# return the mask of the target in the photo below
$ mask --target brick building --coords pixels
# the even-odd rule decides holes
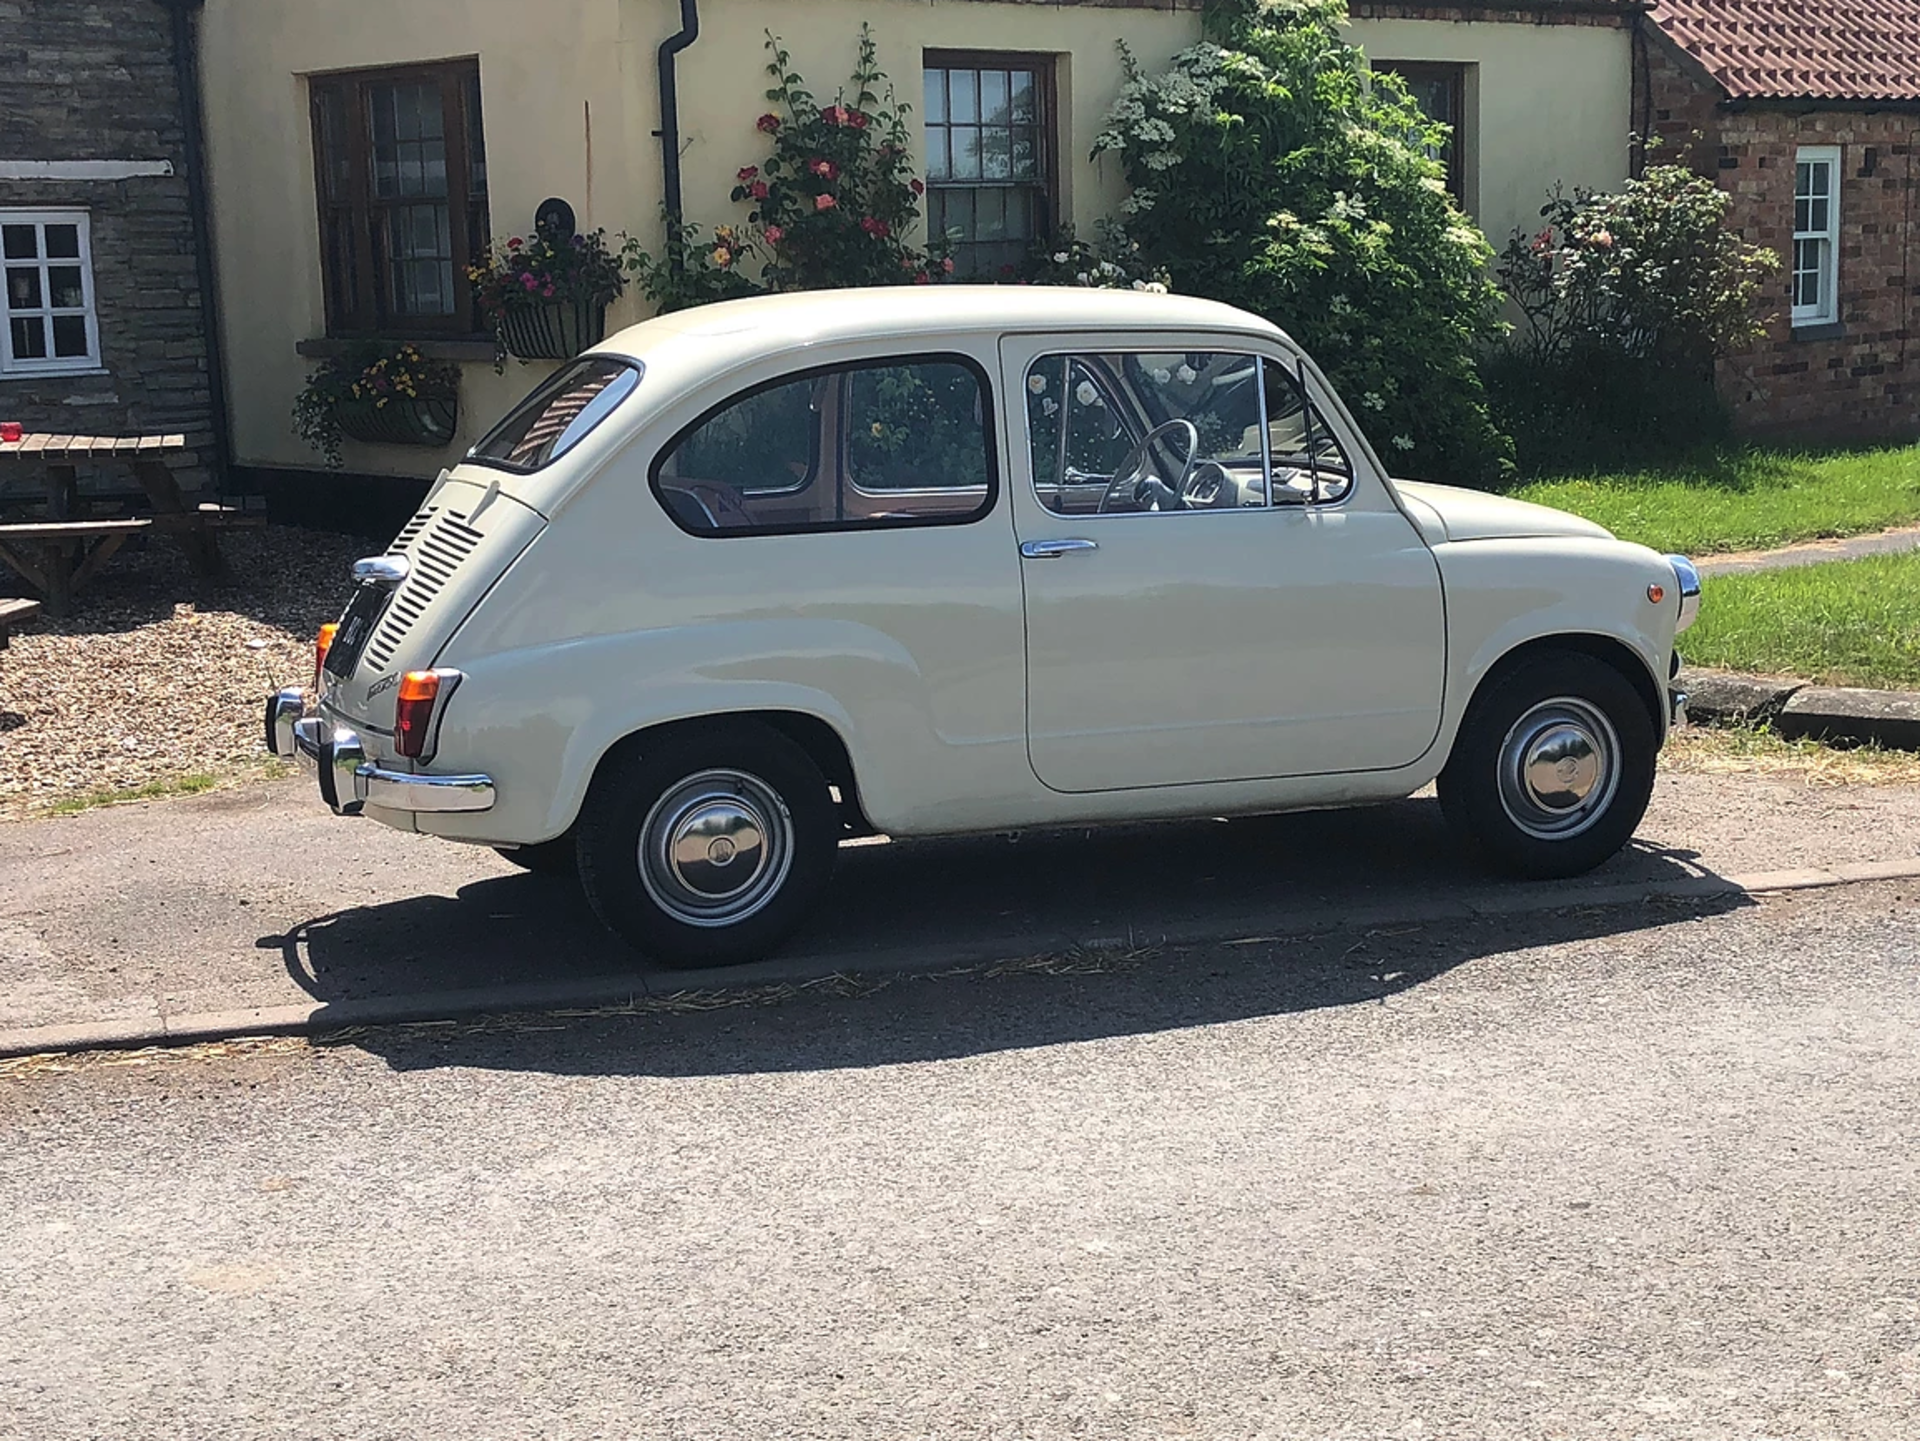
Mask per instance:
[[[1754,348],[1721,362],[1720,389],[1743,430],[1840,438],[1909,438],[1920,433],[1912,316],[1920,285],[1915,226],[1915,159],[1920,146],[1920,8],[1910,0],[1657,0],[1638,39],[1635,72],[1635,129],[1662,142],[1654,154],[1713,176],[1732,197],[1731,221],[1750,241],[1776,250],[1784,262],[1778,286],[1766,294],[1767,332]]]
[[[192,450],[171,460],[185,489],[203,488],[215,477],[221,440],[213,415],[220,381],[209,351],[205,280],[209,272],[192,166],[197,154],[197,113],[191,109],[193,14],[199,0],[14,0],[0,6],[0,248],[4,253],[6,323],[0,330],[0,420],[18,420],[32,429],[111,434],[185,432]]]

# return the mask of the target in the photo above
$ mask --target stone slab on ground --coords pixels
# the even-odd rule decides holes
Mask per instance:
[[[1920,693],[1881,691],[1867,689],[1806,686],[1793,692],[1774,721],[1776,732],[1787,737],[1877,745],[1904,750],[1920,750]]]
[[[1795,679],[1684,667],[1674,682],[1688,694],[1688,717],[1693,720],[1706,723],[1755,724],[1771,720],[1806,683]]]
[[[1793,568],[1878,555],[1900,554],[1920,549],[1920,527],[1903,527],[1890,530],[1845,538],[1832,538],[1800,543],[1771,550],[1735,553],[1697,558],[1695,563],[1702,576],[1709,577]]]

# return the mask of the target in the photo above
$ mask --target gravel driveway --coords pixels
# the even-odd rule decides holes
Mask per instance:
[[[157,538],[140,551],[125,550],[78,599],[73,615],[63,620],[41,619],[0,652],[0,818],[15,817],[77,795],[126,789],[195,774],[217,775],[262,764],[259,718],[268,689],[300,680],[310,671],[314,633],[343,603],[351,560],[380,546],[360,538],[273,526],[221,537],[234,580],[223,585],[195,579],[177,549]]]

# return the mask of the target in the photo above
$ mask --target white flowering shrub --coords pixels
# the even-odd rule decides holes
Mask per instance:
[[[1171,285],[1165,269],[1148,264],[1138,247],[1115,222],[1102,221],[1098,228],[1098,241],[1091,243],[1078,239],[1071,226],[1060,227],[1030,259],[1025,280],[1031,283],[1166,293]]]
[[[1306,346],[1350,400],[1384,458],[1398,470],[1476,484],[1496,484],[1512,475],[1512,446],[1491,421],[1474,361],[1500,333],[1499,292],[1487,273],[1492,249],[1447,193],[1442,166],[1428,155],[1445,137],[1418,109],[1395,77],[1370,73],[1361,52],[1345,40],[1343,0],[1213,0],[1208,9],[1209,39],[1176,55],[1165,72],[1150,76],[1126,53],[1127,79],[1093,150],[1120,160],[1131,192],[1122,209],[1126,239],[1141,264],[1164,271],[1172,289],[1222,300],[1270,317]]]

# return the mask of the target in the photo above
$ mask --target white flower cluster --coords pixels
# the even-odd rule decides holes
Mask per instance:
[[[1143,75],[1122,42],[1129,78],[1109,111],[1105,127],[1094,140],[1093,153],[1134,152],[1145,169],[1160,174],[1175,168],[1184,158],[1175,146],[1179,134],[1171,118],[1204,115],[1212,110],[1218,92],[1227,81],[1230,53],[1210,43],[1193,46],[1174,56],[1167,71],[1154,76]],[[1122,206],[1125,214],[1136,215],[1151,210],[1157,198],[1152,191],[1141,189],[1129,196]]]

